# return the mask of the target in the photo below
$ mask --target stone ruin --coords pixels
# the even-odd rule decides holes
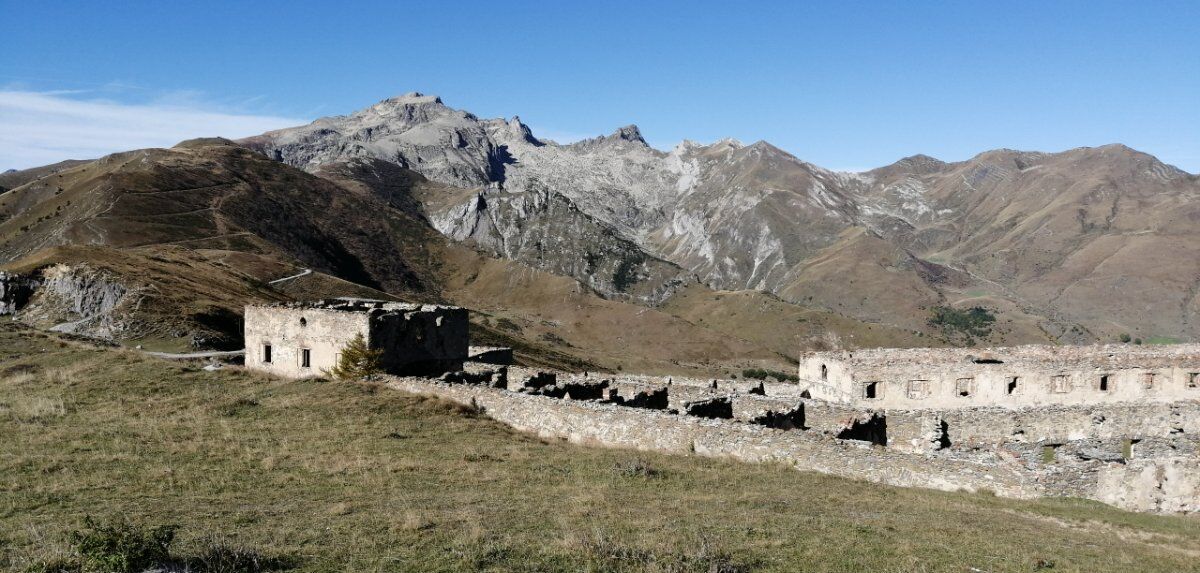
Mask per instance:
[[[1121,401],[1099,404],[1064,404],[1024,407],[981,405],[968,407],[906,409],[869,407],[850,401],[842,402],[815,397],[811,380],[798,383],[574,373],[468,363],[463,370],[437,378],[391,377],[388,384],[402,390],[435,395],[483,409],[489,416],[523,430],[575,442],[677,453],[722,456],[748,461],[784,463],[802,469],[896,485],[952,490],[986,491],[1009,497],[1065,496],[1090,498],[1139,512],[1200,512],[1200,403],[1194,400]]]
[[[484,410],[489,416],[524,431],[580,443],[780,463],[807,470],[901,486],[989,492],[1008,497],[1070,496],[1094,499],[1133,511],[1198,512],[1200,503],[1200,390],[1193,394],[1193,370],[1200,372],[1200,348],[1193,345],[1147,348],[1121,346],[882,350],[809,354],[801,359],[799,383],[561,372],[508,365],[512,355],[502,349],[467,349],[466,310],[438,306],[342,300],[247,308],[247,366],[287,375],[314,375],[356,331],[389,349],[387,384],[404,391],[434,395]],[[310,366],[299,366],[301,347],[310,350]],[[271,345],[271,360],[265,362],[262,346]]]
[[[245,365],[250,369],[290,377],[319,377],[337,364],[342,350],[360,333],[370,347],[383,351],[381,359],[384,370],[388,373],[434,375],[461,369],[468,357],[469,327],[467,310],[456,307],[341,298],[313,302],[247,306],[245,310]]]
[[[1200,344],[1148,346],[1126,345],[1062,346],[1034,345],[988,349],[954,348],[875,349],[810,353],[801,357],[798,374],[802,384],[814,398],[869,408],[904,409],[957,409],[981,407],[1025,408],[1070,405],[1105,405],[1131,402],[1164,403],[1200,399]]]

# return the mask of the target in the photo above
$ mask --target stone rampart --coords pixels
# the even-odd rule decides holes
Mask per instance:
[[[1010,497],[1027,498],[1044,494],[1035,481],[1015,467],[995,467],[969,461],[907,454],[852,440],[841,440],[819,433],[783,430],[725,420],[674,415],[660,411],[630,408],[604,403],[561,400],[543,396],[532,396],[479,386],[446,384],[419,378],[388,377],[388,386],[411,393],[429,394],[463,404],[479,407],[489,416],[515,428],[549,438],[562,438],[574,443],[598,445],[672,453],[727,457],[744,461],[785,463],[796,468],[898,486],[922,487],[945,490],[986,490]]]
[[[1200,399],[1200,344],[1145,347],[1131,345],[1068,346],[1028,346],[982,349],[946,349],[942,348],[882,349],[812,353],[802,358],[799,368],[800,384],[812,397],[876,409],[959,409],[989,406],[1014,408],[1131,403],[1164,403]]]

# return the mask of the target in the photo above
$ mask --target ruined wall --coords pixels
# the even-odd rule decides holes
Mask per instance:
[[[385,371],[402,374],[435,374],[451,370],[461,369],[469,351],[469,329],[468,310],[460,308],[431,305],[413,305],[403,308],[398,305],[389,305],[385,308],[368,311],[370,318],[370,333],[369,340],[371,347],[383,350],[382,360]]]
[[[949,410],[936,414],[946,423],[949,440],[956,446],[969,447],[1013,442],[1020,443],[1062,442],[1084,439],[1111,439],[1165,437],[1181,434],[1200,435],[1200,402],[1180,402],[1172,404],[1119,404],[1099,406],[1063,406],[1033,409],[1012,410],[1001,408],[979,408],[967,410]],[[888,411],[890,416],[900,414]]]
[[[1091,498],[1138,511],[1200,512],[1200,403],[1061,408],[1015,411],[998,408],[938,412],[929,410],[879,411],[791,396],[772,396],[760,386],[730,387],[708,380],[583,376],[512,368],[507,379],[507,389],[493,377],[480,382],[444,376],[446,383],[415,378],[389,378],[389,385],[406,391],[431,394],[483,408],[489,416],[523,430],[580,443],[785,463],[802,469],[902,486],[993,491],[1009,497],[1064,496]],[[1010,434],[1016,425],[1026,428],[1018,440]]]
[[[478,406],[489,416],[521,430],[552,438],[562,438],[575,443],[600,445],[683,454],[726,457],[751,462],[779,462],[801,469],[900,486],[911,486],[947,490],[989,490],[1005,496],[1025,498],[1040,495],[1042,491],[1034,480],[1013,468],[991,467],[972,462],[904,454],[857,441],[839,440],[820,433],[784,430],[726,420],[674,415],[665,412],[600,403],[557,399],[544,396],[532,396],[480,386],[443,384],[426,379],[390,377],[387,385],[408,392],[434,395],[460,403]]]
[[[247,368],[278,375],[297,378],[319,376],[334,366],[342,349],[358,334],[368,337],[370,333],[367,314],[326,309],[279,306],[248,306],[245,310],[245,364]],[[309,367],[302,366],[302,349],[309,349]],[[266,346],[270,346],[270,358],[268,362]]]
[[[799,368],[802,384],[813,397],[871,408],[894,409],[953,409],[998,406],[1016,408],[1067,405],[1096,405],[1138,402],[1164,403],[1200,399],[1200,345],[1178,345],[1154,348],[1112,345],[1080,347],[1033,346],[990,349],[881,349],[834,353],[814,353],[804,357]]]
[[[250,368],[290,377],[319,376],[336,364],[343,349],[356,335],[361,334],[370,347],[382,351],[381,362],[385,371],[400,374],[434,374],[461,369],[468,353],[469,332],[468,311],[462,308],[374,301],[333,301],[325,303],[260,306],[246,306],[245,321],[246,365]],[[308,367],[303,364],[303,350],[308,350]]]
[[[1200,511],[1200,466],[1196,462],[1196,458],[1181,458],[1134,461],[1127,464],[1107,464],[1096,468],[1097,487],[1095,499],[1121,508],[1137,511],[1175,513]]]

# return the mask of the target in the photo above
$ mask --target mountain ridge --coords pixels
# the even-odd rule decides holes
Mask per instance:
[[[491,247],[491,252],[538,266],[538,257],[504,250],[526,224],[567,234],[572,224],[546,212],[528,209],[528,196],[560,196],[598,225],[610,228],[605,234],[636,245],[646,256],[672,262],[716,290],[764,290],[794,302],[803,300],[904,328],[919,328],[925,319],[918,315],[931,305],[960,304],[984,291],[1054,338],[1093,329],[1104,334],[1122,329],[1140,330],[1133,312],[1107,322],[1096,312],[1055,312],[1068,285],[1047,286],[1042,278],[1053,274],[1050,260],[1065,261],[1074,253],[1110,239],[1096,203],[1106,184],[1125,197],[1153,196],[1163,186],[1167,194],[1191,194],[1199,178],[1120,144],[1047,153],[1002,149],[986,151],[964,161],[946,162],[924,155],[909,156],[887,166],[856,173],[832,171],[804,161],[764,140],[745,145],[727,138],[705,145],[686,140],[666,152],[649,146],[636,126],[625,126],[612,133],[567,144],[539,140],[520,120],[486,119],[447,106],[433,95],[389,101],[386,117],[370,110],[243,140],[250,146],[308,170],[324,159],[369,156],[411,169],[443,184],[479,190],[477,196],[453,206],[437,201],[424,203],[430,219],[447,236]],[[870,266],[843,264],[864,274],[858,281],[902,284],[906,300],[922,302],[891,312],[846,304],[841,293],[811,294],[818,260],[863,253],[864,248],[888,263]],[[990,261],[1013,251],[993,252],[991,242],[1005,238],[1003,228],[1032,232],[1040,219],[1044,233],[1055,232],[1050,255],[1041,255],[1028,240],[1007,237],[1021,245],[1015,273]],[[1145,323],[1144,330],[1185,332],[1161,317]],[[476,220],[500,221],[481,236]],[[1083,271],[1061,281],[1096,281]],[[936,282],[956,267],[958,282]],[[1065,218],[1082,219],[1078,230],[1071,232]],[[587,281],[586,271],[568,271],[574,278]],[[853,228],[867,229],[867,235],[844,232]],[[620,294],[603,288],[606,297]]]
[[[232,257],[258,270],[298,263],[335,277],[392,295],[442,296],[438,290],[451,283],[473,304],[488,305],[484,293],[521,306],[525,300],[460,277],[449,279],[435,270],[456,256],[464,273],[478,272],[478,255],[513,262],[499,266],[515,289],[538,291],[534,277],[566,277],[552,296],[597,296],[700,321],[730,293],[763,293],[737,298],[746,325],[730,313],[719,327],[775,349],[858,343],[824,327],[856,332],[871,344],[954,343],[1088,342],[1128,334],[1149,340],[1186,339],[1200,336],[1200,264],[1191,253],[1200,250],[1200,179],[1120,144],[1049,153],[996,149],[954,163],[919,154],[865,172],[838,172],[811,164],[763,140],[746,145],[727,137],[704,145],[687,139],[666,151],[649,146],[636,124],[567,145],[540,139],[519,117],[487,119],[447,106],[436,96],[410,92],[353,112],[232,142],[213,138],[184,141],[172,150],[135,150],[88,161],[0,175],[18,186],[0,196],[1,253],[8,262],[57,245],[108,245],[120,249],[153,248],[167,242]],[[985,306],[997,316],[994,332],[980,342],[935,324],[936,308]],[[766,309],[825,325],[788,329],[779,321],[753,315]],[[279,254],[281,249],[292,262],[256,260],[249,252]]]

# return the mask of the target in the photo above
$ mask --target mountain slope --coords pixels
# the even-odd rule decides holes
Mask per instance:
[[[635,126],[622,127],[610,135],[565,145],[539,139],[517,119],[485,119],[445,106],[439,98],[408,93],[352,114],[250,138],[247,144],[285,162],[316,172],[326,162],[365,157],[414,170],[432,181],[462,191],[428,194],[419,199],[428,218],[446,235],[590,284],[605,296],[622,296],[612,283],[597,279],[631,252],[671,263],[713,289],[750,289],[905,330],[925,329],[931,306],[985,304],[1002,314],[1000,323],[1016,325],[991,342],[1107,339],[1125,331],[1150,337],[1193,338],[1200,334],[1194,314],[1200,270],[1192,254],[1199,245],[1192,227],[1200,179],[1123,146],[1084,148],[1053,154],[997,150],[955,164],[917,155],[862,174],[835,173],[802,161],[762,141],[748,146],[726,139],[706,146],[686,141],[667,153],[648,146]],[[678,286],[667,272],[645,272],[637,301],[657,305]],[[577,259],[594,253],[598,244],[621,245],[617,253],[607,253],[603,274]],[[546,258],[538,247],[558,243],[569,255]]]
[[[1049,154],[1002,150],[985,153],[965,162],[954,164],[895,165],[866,174],[877,181],[864,191],[862,201],[909,224],[906,230],[889,237],[924,257],[948,261],[1008,291],[1012,298],[1074,319],[1107,336],[1127,331],[1139,336],[1197,337],[1195,290],[1200,271],[1195,254],[1200,248],[1200,234],[1193,229],[1200,212],[1200,179],[1126,147],[1114,145]],[[906,193],[910,199],[906,207],[894,198]],[[878,228],[880,219],[876,214],[866,223]]]
[[[497,259],[441,236],[425,218],[417,197],[430,193],[460,193],[393,164],[356,159],[322,165],[319,178],[218,138],[185,142],[171,149],[149,149],[116,154],[61,171],[50,180],[36,179],[0,196],[0,263],[8,270],[37,278],[42,284],[20,318],[41,326],[166,349],[240,346],[240,308],[248,302],[351,296],[446,302],[473,306],[479,339],[515,344],[528,362],[592,368],[636,367],[644,371],[693,372],[752,366],[784,367],[786,358],[780,353],[661,311],[596,297],[593,287],[512,261]],[[674,273],[680,269],[663,262],[646,261]]]

